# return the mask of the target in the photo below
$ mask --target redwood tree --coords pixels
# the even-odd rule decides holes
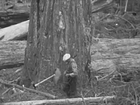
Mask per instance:
[[[33,82],[36,83],[49,76],[53,74],[54,68],[59,67],[62,72],[62,74],[65,69],[65,65],[62,60],[62,58],[63,54],[67,52],[71,54],[75,59],[78,65],[79,73],[79,77],[83,76],[83,71],[85,64],[86,60],[90,57],[86,55],[88,55],[89,49],[88,51],[87,47],[89,43],[89,39],[88,39],[91,32],[90,25],[91,27],[90,21],[91,17],[90,6],[91,8],[90,0],[32,0],[31,5],[30,17],[29,30],[29,34],[27,40],[27,47],[25,53],[25,67],[24,67],[22,79],[25,80],[30,79],[31,81],[29,82]]]

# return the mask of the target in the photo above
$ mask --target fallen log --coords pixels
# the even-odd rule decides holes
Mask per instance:
[[[0,10],[0,28],[3,28],[8,27],[12,25],[17,24],[21,22],[25,21],[29,19],[29,13],[24,12],[26,13],[23,12],[13,11],[6,12],[8,11],[4,12],[1,12]]]
[[[8,27],[8,26],[20,23],[21,22],[25,21],[29,19],[30,7],[30,3],[29,1],[25,3],[17,3],[17,0],[15,1],[11,0],[13,1],[2,0],[1,2],[0,0],[0,28]]]
[[[105,96],[103,97],[92,97],[82,98],[78,98],[64,99],[49,100],[38,100],[28,101],[14,102],[6,103],[2,103],[2,105],[34,105],[49,104],[53,104],[51,105],[58,104],[82,104],[83,102],[88,103],[95,103],[108,102],[114,99],[116,97],[114,96]]]
[[[16,66],[20,66],[24,64],[24,56],[26,44],[26,41],[0,41],[0,70],[2,69],[15,67]]]
[[[28,30],[29,20],[22,22],[18,24],[7,27],[0,30],[0,40],[2,41],[17,40],[23,39],[23,38],[27,36],[28,32]]]
[[[94,73],[94,71],[102,75],[106,76],[111,73],[117,73],[114,71],[126,73],[131,72],[136,72],[140,70],[140,39],[100,39],[97,41],[93,41],[93,43],[91,47],[91,51],[92,67]]]

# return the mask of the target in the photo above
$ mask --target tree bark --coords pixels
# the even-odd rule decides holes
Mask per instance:
[[[0,41],[0,70],[3,69],[14,67],[23,65],[24,63],[24,55],[26,44],[26,42],[24,41]]]
[[[28,32],[28,30],[29,20],[22,22],[18,24],[7,27],[0,30],[0,40],[3,41],[16,40],[20,40],[21,38],[21,40],[25,38],[26,39]]]

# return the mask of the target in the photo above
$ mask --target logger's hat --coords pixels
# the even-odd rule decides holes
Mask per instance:
[[[67,53],[63,56],[63,60],[64,62],[68,60],[69,58],[70,60],[71,55],[68,53]]]

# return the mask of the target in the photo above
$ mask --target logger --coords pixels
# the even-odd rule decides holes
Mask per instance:
[[[68,68],[67,69],[64,73],[64,85],[63,90],[66,94],[68,98],[71,98],[76,97],[77,93],[77,80],[78,72],[77,65],[76,61],[72,58],[71,59],[71,55],[68,53],[66,53],[63,57],[63,61],[66,62]]]

